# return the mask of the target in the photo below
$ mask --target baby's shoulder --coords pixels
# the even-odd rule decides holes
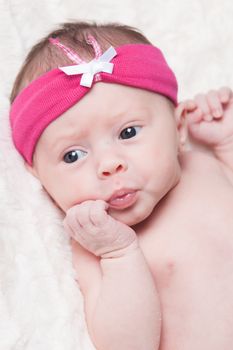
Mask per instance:
[[[199,151],[189,151],[183,152],[180,156],[181,171],[183,175],[191,176],[192,175],[208,177],[211,175],[211,177],[216,177],[214,176],[225,178],[227,179],[227,174],[226,176],[225,168],[221,161],[220,161],[215,157],[211,154]]]
[[[233,199],[233,175],[225,169],[223,164],[216,158],[208,154],[201,152],[194,151],[190,151],[185,153],[180,157],[181,171],[181,179],[179,183],[177,188],[178,192],[186,193],[188,192],[190,196],[192,192],[196,197],[197,193],[200,197],[207,197],[215,195],[216,197],[221,194],[221,196],[224,192],[227,196],[227,192]]]

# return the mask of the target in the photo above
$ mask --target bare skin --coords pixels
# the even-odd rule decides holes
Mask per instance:
[[[222,170],[211,158],[203,154],[187,155],[182,159],[183,168],[182,177],[179,183],[158,206],[148,220],[134,227],[139,239],[139,244],[154,278],[161,305],[162,321],[162,329],[159,350],[177,349],[181,350],[202,348],[209,349],[228,349],[233,340],[232,330],[233,320],[233,260],[232,256],[233,246],[232,232],[233,228],[233,220],[230,208],[233,204],[232,187],[227,179],[223,177]],[[84,275],[88,273],[89,280],[96,275],[97,269],[101,280],[101,268],[99,264],[99,259],[91,257],[88,266],[82,266],[84,270],[80,272],[80,260],[87,258],[86,253],[74,243],[74,262],[77,268],[81,283],[90,285]],[[92,288],[100,283],[95,277]]]
[[[232,313],[233,307],[232,295],[233,291],[233,261],[232,257],[233,243],[232,235],[233,221],[230,208],[233,203],[231,184],[222,176],[222,172],[211,159],[201,154],[196,156],[187,155],[182,159],[183,169],[181,181],[167,197],[164,203],[160,204],[152,220],[154,221],[148,230],[143,230],[141,225],[138,229],[139,239],[142,250],[148,262],[155,279],[162,306],[163,324],[160,349],[167,350],[174,349],[228,349],[233,339],[232,333],[233,317]],[[205,167],[198,168],[203,162]]]
[[[205,117],[196,118],[198,108],[203,110],[203,104],[195,100],[184,105],[176,115],[176,123],[172,122],[170,107],[164,99],[143,91],[129,88],[109,87],[107,91],[100,85],[86,100],[81,101],[65,118],[61,118],[46,129],[39,142],[35,153],[33,169],[28,169],[40,179],[43,185],[60,207],[66,212],[65,227],[71,238],[75,266],[78,281],[84,296],[87,324],[92,339],[98,350],[157,350],[229,349],[233,341],[233,253],[233,218],[232,214],[233,198],[230,147],[226,146],[229,152],[218,152],[218,147],[211,145],[213,152],[212,156],[197,151],[187,152],[182,151],[185,135],[183,124],[184,111],[188,112],[188,127],[190,131],[194,124],[205,122]],[[49,154],[51,138],[56,134],[60,139],[60,131],[64,132],[64,121],[70,121],[69,129],[80,128],[85,136],[76,148],[80,149],[81,162],[67,169],[61,161],[56,161],[55,153]],[[122,122],[121,131],[135,124],[135,135],[129,143],[113,136],[106,138],[108,128],[115,130],[109,123],[109,109],[100,104],[103,88],[108,106],[118,106],[113,100],[118,97],[126,115],[132,112],[131,99],[136,109],[141,111],[138,116],[134,113],[129,123]],[[104,129],[99,125],[86,137],[88,126],[93,125],[96,112],[105,123]],[[233,115],[230,99],[225,104],[223,115]],[[199,133],[199,141],[209,145],[209,132],[208,136]],[[93,109],[94,115],[86,115],[86,105]],[[85,182],[80,181],[84,173],[89,186],[85,188]],[[65,145],[66,152],[75,148],[72,139],[72,147]],[[84,116],[83,122],[76,123],[77,116]],[[96,174],[91,180],[90,173],[94,168]],[[115,190],[110,192],[111,185],[115,185]],[[87,125],[88,117],[93,118]],[[55,159],[50,166],[50,158]],[[94,188],[95,194],[90,196]],[[106,153],[110,148],[112,153]]]

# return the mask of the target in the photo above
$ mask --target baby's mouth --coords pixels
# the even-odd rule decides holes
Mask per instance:
[[[110,208],[121,210],[125,209],[131,206],[136,202],[137,198],[137,190],[127,189],[120,189],[122,190],[118,190],[115,192],[113,194],[107,202],[108,203]]]

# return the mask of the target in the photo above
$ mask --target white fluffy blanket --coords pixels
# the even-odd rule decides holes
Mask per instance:
[[[198,92],[225,85],[233,86],[232,60],[233,54],[233,0],[136,0],[0,0],[0,350],[90,350],[94,349],[88,336],[84,317],[82,296],[74,279],[69,242],[63,231],[61,214],[51,205],[40,185],[24,168],[21,160],[11,143],[8,119],[8,98],[12,83],[19,67],[29,48],[36,40],[53,28],[55,24],[72,19],[93,19],[99,21],[118,21],[138,27],[156,44],[163,49],[180,82],[179,99],[187,98]]]

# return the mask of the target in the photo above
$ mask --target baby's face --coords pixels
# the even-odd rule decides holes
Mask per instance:
[[[89,200],[101,199],[109,203],[109,212],[112,216],[129,225],[133,225],[147,218],[161,198],[178,182],[180,175],[180,166],[177,158],[178,148],[178,135],[172,108],[166,98],[144,90],[113,84],[97,83],[83,99],[47,127],[40,138],[35,151],[32,171],[40,180],[44,187],[61,209],[65,212],[74,205]]]

